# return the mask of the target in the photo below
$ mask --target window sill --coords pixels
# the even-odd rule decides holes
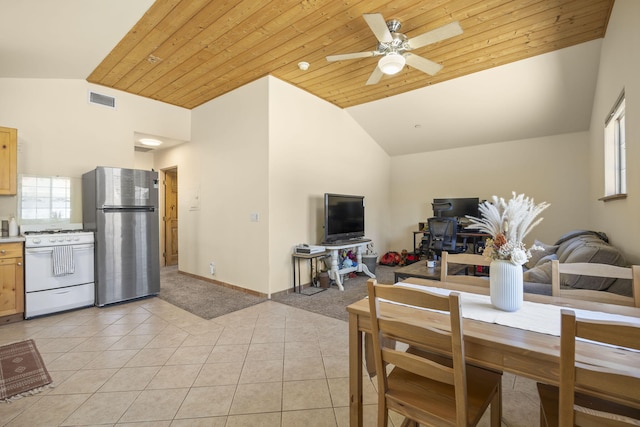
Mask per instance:
[[[622,193],[620,194],[615,194],[607,196],[602,197],[597,200],[600,201],[607,202],[615,200],[625,199],[627,198],[627,194],[626,193]]]

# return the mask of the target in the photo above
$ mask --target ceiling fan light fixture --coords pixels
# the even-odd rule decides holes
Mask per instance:
[[[405,57],[397,53],[389,53],[379,59],[378,66],[383,73],[388,75],[392,75],[396,74],[401,71],[404,66],[406,62]]]

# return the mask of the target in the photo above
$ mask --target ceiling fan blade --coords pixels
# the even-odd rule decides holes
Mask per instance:
[[[434,75],[441,70],[443,66],[435,62],[414,54],[406,53],[405,55],[406,63],[410,66],[430,75]]]
[[[376,65],[376,66],[366,83],[366,85],[370,85],[377,84],[381,79],[383,75],[383,73],[380,68]]]
[[[330,55],[326,57],[326,60],[330,62],[337,61],[345,60],[362,58],[374,56],[376,52],[370,51],[372,52],[366,52],[350,53],[344,54]]]
[[[416,49],[433,43],[464,33],[458,21],[456,21],[451,23],[409,39],[408,43],[411,48]]]
[[[364,14],[363,16],[372,31],[378,40],[378,41],[388,43],[392,42],[393,38],[388,28],[384,18],[381,14],[377,13],[373,14]]]

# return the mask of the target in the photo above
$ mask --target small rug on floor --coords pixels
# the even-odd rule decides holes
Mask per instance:
[[[52,380],[37,349],[34,340],[28,340],[6,345],[0,347],[0,401],[8,401],[22,396],[39,392],[44,387],[51,384]]]
[[[267,301],[267,299],[198,279],[188,275],[179,273],[177,266],[171,266],[161,268],[161,281],[159,297],[164,300],[204,319],[208,320]]]

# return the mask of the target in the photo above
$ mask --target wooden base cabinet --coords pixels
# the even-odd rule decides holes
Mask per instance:
[[[23,243],[0,243],[0,324],[10,323],[15,321],[22,320],[24,315],[24,280],[23,257]]]

